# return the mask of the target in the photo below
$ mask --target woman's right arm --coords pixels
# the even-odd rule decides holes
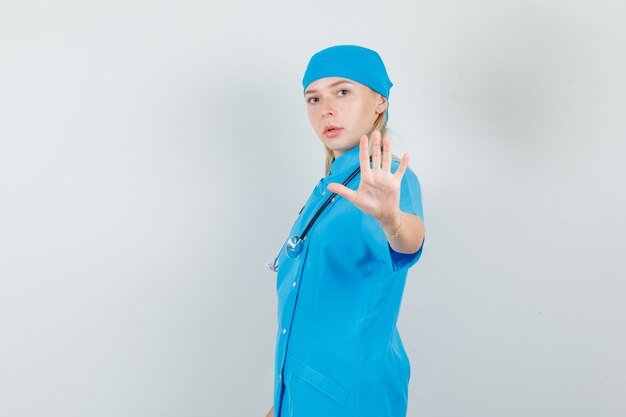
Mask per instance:
[[[267,417],[274,417],[274,410],[273,405],[272,407],[268,412],[266,416]]]

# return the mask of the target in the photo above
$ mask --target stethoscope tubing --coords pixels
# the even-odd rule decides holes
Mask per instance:
[[[336,193],[332,193],[318,209],[305,228],[300,236],[291,236],[286,242],[287,253],[289,257],[294,258],[299,254],[302,241],[306,239],[308,233],[315,222],[324,210],[334,199],[337,195]],[[346,179],[342,185],[346,186],[361,170],[359,165]],[[266,263],[269,269],[275,272],[278,270],[278,257],[277,255],[273,263],[269,262]]]
[[[309,221],[302,234],[299,238],[303,241],[306,237],[308,232],[317,219],[326,207],[327,207],[337,194],[333,192],[326,200],[321,207],[317,210],[315,214],[310,221]],[[348,178],[344,181],[342,185],[347,185],[360,171],[360,167],[356,168]]]

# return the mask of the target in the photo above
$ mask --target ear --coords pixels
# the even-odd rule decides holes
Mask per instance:
[[[387,108],[388,104],[388,99],[383,96],[379,93],[376,93],[376,106],[375,110],[376,114],[379,114],[384,112]]]

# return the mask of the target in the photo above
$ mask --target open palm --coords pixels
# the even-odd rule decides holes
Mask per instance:
[[[383,141],[383,147],[381,156],[381,135],[379,130],[375,130],[372,134],[372,167],[370,167],[369,160],[367,135],[363,135],[360,139],[359,148],[359,158],[361,170],[361,179],[357,190],[352,190],[338,183],[329,183],[328,189],[350,201],[363,212],[372,216],[379,220],[393,218],[400,211],[399,207],[401,182],[408,165],[409,156],[405,153],[399,166],[395,173],[391,173],[391,166],[392,156],[390,139],[386,136]]]

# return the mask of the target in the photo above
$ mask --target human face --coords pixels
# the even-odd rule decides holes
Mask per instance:
[[[335,158],[358,145],[362,135],[370,134],[377,116],[387,108],[387,99],[363,84],[345,78],[335,77],[325,77],[312,82],[307,88],[304,94],[309,121],[316,133],[324,144],[333,151]]]

